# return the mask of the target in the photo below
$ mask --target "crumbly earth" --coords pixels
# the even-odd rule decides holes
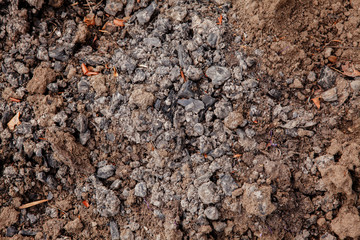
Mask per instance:
[[[0,121],[0,239],[244,239],[360,239],[359,195],[360,191],[360,74],[360,1],[326,0],[197,0],[109,0],[105,1],[41,0],[0,0]],[[49,200],[28,208],[22,205],[43,199]]]

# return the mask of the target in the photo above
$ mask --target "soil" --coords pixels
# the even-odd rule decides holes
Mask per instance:
[[[2,71],[0,75],[0,233],[1,239],[282,239],[360,239],[360,88],[360,34],[360,0],[263,0],[165,1],[133,0],[83,1],[53,0],[46,2],[39,0],[14,1],[0,0],[0,55]],[[49,201],[30,207],[22,205],[42,199]],[[121,25],[116,26],[113,19],[121,19]],[[354,70],[350,73],[343,67],[348,65]]]

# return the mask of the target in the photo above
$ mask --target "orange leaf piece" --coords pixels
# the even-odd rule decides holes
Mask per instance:
[[[181,77],[183,78],[184,82],[186,82],[187,81],[185,76],[182,70],[180,70]]]
[[[126,21],[122,19],[114,19],[113,22],[116,26],[123,27],[126,25],[124,24]]]
[[[223,24],[222,23],[223,16],[221,14],[218,18],[218,20],[217,24],[219,25]]]
[[[90,14],[85,17],[84,18],[84,22],[85,22],[87,26],[94,26],[95,24],[95,16],[94,14]]]
[[[114,75],[114,77],[118,77],[119,76],[117,72],[115,67],[113,67]]]
[[[90,205],[88,201],[87,200],[83,200],[82,202],[85,207],[88,208],[90,207]]]
[[[100,74],[97,72],[93,72],[88,70],[88,69],[84,63],[82,63],[81,66],[82,70],[84,75],[89,76]]]
[[[320,109],[320,101],[319,97],[318,97],[311,99],[317,108]]]
[[[360,72],[357,70],[355,68],[353,64],[351,64],[351,67],[349,62],[348,62],[342,66],[343,74],[350,77],[356,77],[360,76]]]
[[[16,128],[14,127],[21,124],[21,123],[20,119],[19,121],[20,113],[19,111],[7,124],[8,128],[12,131]]]

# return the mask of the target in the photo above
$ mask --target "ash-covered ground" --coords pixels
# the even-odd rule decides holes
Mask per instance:
[[[119,239],[127,240],[161,239],[358,239],[360,235],[360,206],[358,200],[360,189],[360,71],[359,47],[360,35],[360,1],[319,0],[315,1],[247,0],[189,0],[106,0],[102,1],[48,0],[0,0],[0,55],[1,63],[0,86],[0,235],[2,239]],[[39,200],[49,200],[30,207],[25,205]]]

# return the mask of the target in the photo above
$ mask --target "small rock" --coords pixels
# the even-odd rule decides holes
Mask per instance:
[[[102,74],[97,74],[99,75],[92,76],[89,80],[92,87],[95,91],[97,96],[100,96],[106,94],[107,96],[108,89],[106,85],[106,80],[104,75]]]
[[[40,46],[38,49],[36,56],[39,60],[46,61],[50,60],[49,59],[48,51],[47,50],[44,46]]]
[[[231,196],[233,191],[238,188],[238,187],[236,183],[233,178],[232,178],[230,174],[226,173],[225,175],[221,177],[219,181],[223,191],[227,196]]]
[[[217,87],[223,84],[227,80],[231,77],[231,73],[228,68],[219,66],[211,66],[211,67],[207,69],[206,74],[212,81],[212,84]]]
[[[204,131],[204,128],[202,124],[200,123],[196,123],[193,128],[195,133],[199,136],[203,135]]]
[[[336,73],[331,69],[327,66],[326,66],[321,70],[320,77],[317,82],[323,89],[327,90],[331,88],[335,83],[336,79]]]
[[[225,227],[226,229],[227,224],[223,222],[214,222],[212,223],[215,230],[215,231],[220,232],[224,231]]]
[[[90,85],[88,81],[84,80],[79,81],[81,82],[78,82],[77,88],[78,86],[78,92],[81,93],[88,93],[90,89]]]
[[[128,0],[127,3],[127,4],[124,11],[125,12],[125,16],[127,17],[130,16],[134,8],[135,4],[135,0]]]
[[[213,32],[209,34],[207,38],[207,43],[213,48],[215,48],[219,38],[219,35],[217,33]]]
[[[217,220],[219,217],[219,212],[216,207],[212,207],[214,206],[206,208],[204,212],[207,218],[211,220]]]
[[[187,11],[186,7],[178,6],[174,6],[176,7],[171,8],[169,12],[169,16],[173,21],[182,22],[186,16],[187,15]]]
[[[44,0],[26,0],[29,4],[30,5],[34,7],[39,10],[41,9],[44,2]]]
[[[29,68],[24,65],[23,63],[19,62],[15,62],[14,65],[15,69],[18,73],[22,75],[22,74],[26,74],[29,73]]]
[[[221,101],[216,103],[215,106],[214,114],[220,119],[223,119],[227,117],[232,111],[232,105],[228,101],[222,100]],[[230,123],[229,124],[230,126]]]
[[[104,9],[105,12],[113,16],[115,16],[118,12],[122,11],[123,7],[123,4],[121,0],[107,0],[106,3],[106,5]]]
[[[91,136],[91,134],[89,130],[88,130],[84,133],[80,133],[79,137],[80,141],[81,144],[84,145],[85,145],[90,138]]]
[[[272,89],[268,92],[270,96],[276,99],[280,99],[282,95],[281,91],[277,89]]]
[[[134,235],[130,229],[126,229],[123,231],[121,231],[121,235],[120,236],[121,240],[133,240],[135,239]]]
[[[315,72],[311,71],[310,71],[307,77],[307,78],[310,82],[314,82],[316,80],[316,76]]]
[[[350,85],[352,89],[355,93],[358,93],[360,90],[360,80],[357,80],[350,82]]]
[[[75,128],[81,133],[85,133],[88,127],[88,120],[85,115],[81,114],[79,114],[77,118],[74,121]]]
[[[291,83],[289,87],[292,88],[299,89],[303,88],[303,84],[302,83],[299,79],[295,79],[292,84]]]
[[[47,85],[52,82],[56,80],[56,74],[54,70],[50,68],[46,67],[44,67],[40,65],[41,66],[39,66],[35,68],[33,77],[28,83],[26,87],[29,92],[31,93],[35,93],[44,94],[46,90]]]
[[[129,99],[129,104],[134,104],[138,106],[141,109],[145,110],[147,107],[152,106],[155,100],[155,98],[153,94],[145,91],[144,89],[137,89],[133,91]]]
[[[270,214],[277,209],[276,208],[272,203],[271,200],[271,193],[272,189],[270,186],[266,186],[258,187],[257,184],[251,184],[245,183],[243,186],[244,192],[242,201],[242,205],[245,209],[247,213],[255,215],[260,217],[264,217]]]
[[[319,238],[322,240],[336,240],[336,237],[327,232],[328,233],[326,233]]]
[[[64,226],[64,229],[69,233],[75,234],[79,234],[81,231],[83,227],[83,224],[82,224],[80,219],[79,218],[75,218],[75,220],[71,221]]]
[[[203,71],[199,68],[194,67],[196,66],[190,65],[185,71],[185,76],[189,78],[191,80],[196,81],[200,80],[203,76]]]
[[[337,94],[337,90],[335,86],[334,88],[332,88],[322,93],[321,97],[322,97],[324,101],[328,102],[332,102],[337,100],[338,99]]]
[[[150,47],[161,47],[162,43],[161,45],[161,40],[159,38],[155,37],[149,37],[151,38],[146,38],[143,40],[145,45],[149,46]]]
[[[199,100],[196,100],[192,98],[188,99],[182,99],[178,100],[178,104],[184,106],[186,111],[197,113],[201,111],[205,107],[203,102]]]
[[[137,19],[140,25],[144,25],[146,23],[150,21],[151,17],[152,16],[154,12],[157,7],[157,5],[155,1],[153,1],[148,7],[141,11],[136,14]]]
[[[47,89],[52,92],[55,93],[57,93],[59,89],[58,86],[58,84],[56,83],[51,83],[47,85]]]
[[[232,130],[237,128],[239,126],[244,122],[244,119],[242,113],[233,111],[235,112],[230,112],[228,116],[224,119],[224,124],[227,128],[232,129]]]
[[[114,175],[116,168],[114,165],[108,165],[104,166],[98,169],[97,173],[97,177],[102,179],[106,179]]]
[[[119,240],[120,238],[120,234],[118,229],[118,225],[115,223],[117,222],[111,221],[109,225],[110,225],[110,229],[111,237],[112,240]]]
[[[6,233],[5,236],[8,237],[13,237],[16,233],[17,235],[18,231],[15,227],[11,226],[6,229]]]
[[[304,137],[306,136],[308,137],[312,137],[315,133],[313,131],[307,130],[300,128],[299,127],[297,134],[298,132],[298,136],[300,137]]]
[[[193,93],[192,88],[193,82],[191,81],[186,81],[181,87],[181,88],[178,93],[178,98],[191,98],[195,96],[194,91]]]
[[[204,204],[207,204],[216,203],[220,201],[220,196],[216,193],[215,188],[216,190],[216,185],[212,182],[208,182],[201,185],[198,190],[198,194],[201,200]]]
[[[138,183],[135,187],[135,196],[141,197],[145,197],[147,193],[147,188],[145,183],[143,182]]]
[[[205,105],[205,107],[209,107],[213,105],[216,101],[216,99],[208,95],[206,95],[202,96],[202,99],[201,99]]]
[[[65,47],[61,47],[55,46],[49,48],[49,52],[48,56],[57,60],[64,62],[68,60],[69,59],[69,55],[67,55],[65,51]]]
[[[101,216],[106,217],[112,217],[118,214],[120,209],[120,201],[118,197],[116,195],[114,191],[108,189],[102,185],[102,183],[93,176],[89,178],[92,180],[95,188],[95,194],[96,204],[97,210]]]

